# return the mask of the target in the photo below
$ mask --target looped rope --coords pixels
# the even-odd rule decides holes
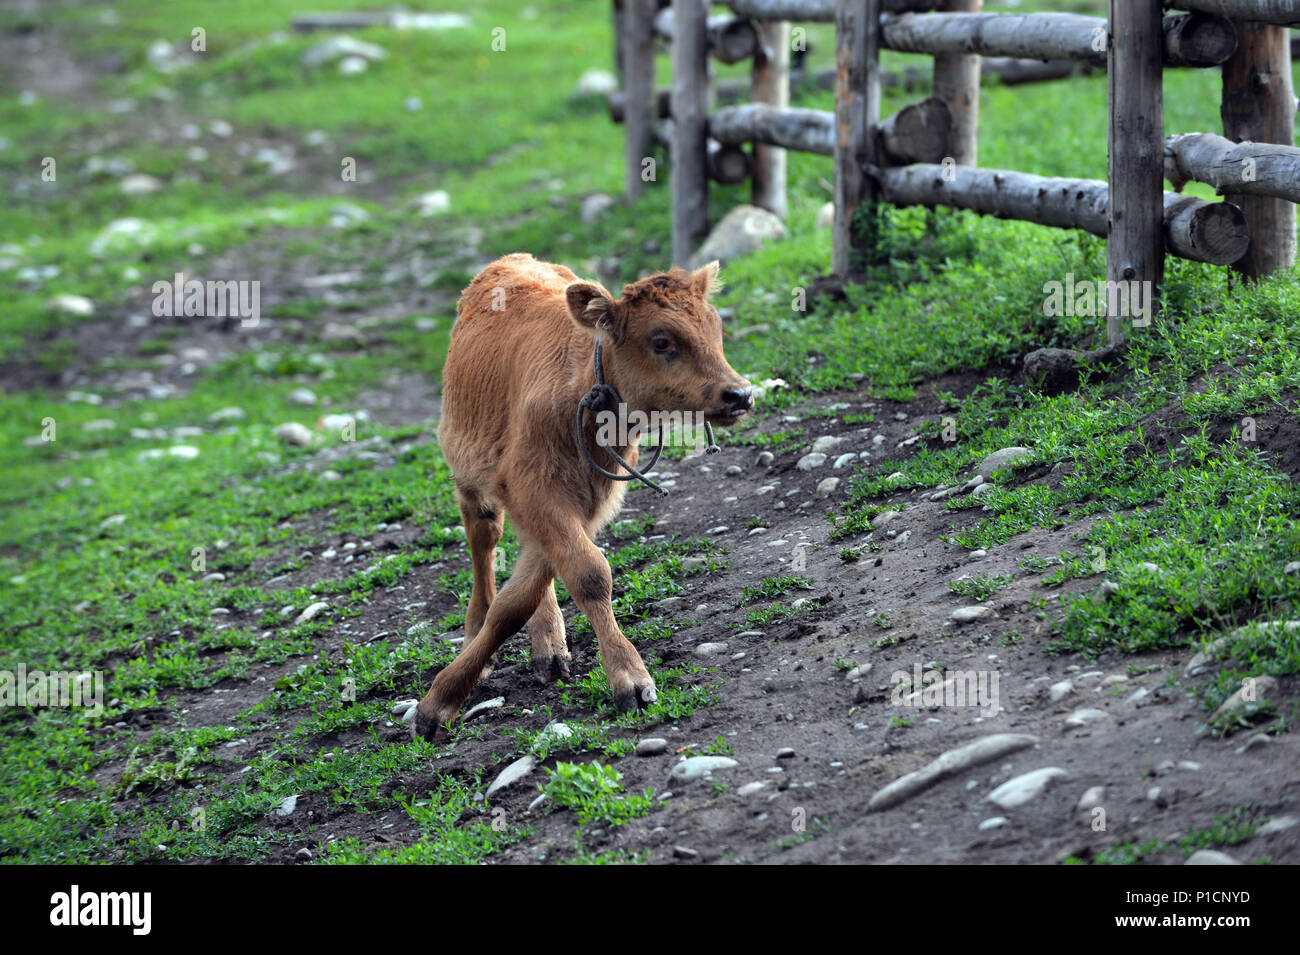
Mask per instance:
[[[594,366],[596,383],[581,400],[576,411],[576,436],[579,447],[588,463],[599,473],[609,479],[617,481],[628,481],[636,479],[667,497],[668,492],[626,461],[611,448],[605,446],[605,451],[618,461],[628,474],[616,474],[602,467],[592,456],[583,431],[584,412],[589,409],[595,414],[606,410],[615,412],[622,399],[615,388],[604,381],[602,358],[602,340],[597,338],[594,348]],[[663,450],[663,426],[661,421],[659,429],[659,443],[653,450],[653,455],[645,468],[647,472],[653,469]],[[710,428],[709,437],[712,444],[712,434]]]

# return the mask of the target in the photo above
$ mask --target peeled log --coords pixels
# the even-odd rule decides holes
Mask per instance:
[[[951,181],[944,181],[944,167],[932,164],[914,164],[880,171],[884,199],[896,205],[949,206],[997,217],[1062,228],[1078,228],[1106,238],[1109,189],[1105,181],[1041,177],[1023,173],[958,166],[950,168]],[[1167,251],[1180,257],[1223,266],[1239,260],[1249,246],[1250,238],[1242,212],[1233,204],[1209,202],[1167,191],[1164,195],[1164,228]]]
[[[1106,66],[1107,21],[1103,18],[1063,13],[999,14],[987,13],[929,13],[882,17],[882,44],[889,49],[933,55],[958,54],[1050,60],[1070,60]],[[1236,48],[1236,31],[1231,22],[1221,17],[1202,14],[1183,14],[1164,17],[1164,61],[1166,65],[1207,67],[1223,63]]]
[[[750,178],[752,171],[752,160],[750,154],[738,145],[724,144],[711,139],[707,148],[707,167],[710,178],[714,181],[724,184],[737,184]]]
[[[1167,177],[1177,186],[1189,180],[1210,184],[1221,194],[1228,192],[1273,197],[1300,204],[1300,148],[1264,143],[1235,143],[1221,136],[1207,133],[1191,133],[1170,136],[1165,140]]]
[[[831,22],[835,21],[837,0],[727,0],[727,5],[737,14],[760,20],[786,20],[800,22]],[[881,0],[880,9],[885,12],[903,12],[935,9],[943,0]]]
[[[883,121],[879,131],[884,151],[891,160],[900,164],[916,162],[933,163],[939,162],[950,155],[952,115],[946,103],[938,98],[932,97],[917,103],[908,105]]]
[[[798,108],[780,108],[754,103],[722,108],[710,117],[709,134],[719,142],[738,145],[749,141],[824,155],[834,155],[834,116],[828,111]],[[879,139],[889,159],[896,163],[936,162],[947,156],[951,115],[945,103],[933,97],[905,107],[882,122],[878,130]]]
[[[834,150],[833,114],[828,111],[800,108],[779,108],[756,103],[721,108],[709,117],[709,134],[722,143],[739,144],[750,142],[760,142],[784,148],[830,156]]]
[[[720,62],[730,64],[753,57],[759,48],[759,37],[753,24],[748,19],[741,19],[729,14],[710,15],[706,22],[706,41],[710,54]],[[654,25],[656,34],[671,40],[674,29],[673,9],[668,8],[661,11],[655,18]]]
[[[1178,8],[1220,15],[1236,20],[1287,26],[1300,26],[1300,0],[1177,0],[1169,4]]]

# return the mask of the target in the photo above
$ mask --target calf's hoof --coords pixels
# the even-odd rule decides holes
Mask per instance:
[[[564,680],[569,680],[571,673],[569,660],[564,657],[556,655],[548,658],[533,658],[532,663],[532,670],[537,681],[544,684]]]
[[[426,712],[422,703],[416,709],[414,718],[412,722],[412,740],[424,739],[435,744],[440,744],[446,741],[448,734],[447,725],[435,715],[430,717]]]
[[[648,707],[657,701],[657,690],[653,680],[647,676],[639,680],[632,681],[629,685],[614,690],[614,702],[620,712],[631,712]]]

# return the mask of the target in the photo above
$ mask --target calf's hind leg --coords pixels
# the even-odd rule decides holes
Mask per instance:
[[[570,657],[567,645],[564,621],[557,600],[553,580],[547,588],[540,604],[528,623],[531,643],[532,667],[535,677],[543,683],[570,678]]]
[[[473,576],[472,591],[465,618],[465,644],[472,642],[481,628],[489,608],[496,597],[495,550],[503,532],[504,517],[502,509],[487,502],[475,491],[458,487],[457,494],[466,535],[470,550]],[[486,665],[483,676],[488,676],[496,661],[494,656]]]
[[[437,675],[425,697],[418,704],[413,731],[415,735],[438,742],[446,736],[445,728],[453,719],[477,682],[485,666],[506,639],[523,627],[539,606],[553,577],[553,572],[542,550],[531,541],[521,541],[521,549],[512,575],[488,609],[477,635],[465,644],[457,658]]]

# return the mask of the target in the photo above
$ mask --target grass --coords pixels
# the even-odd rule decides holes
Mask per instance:
[[[141,37],[188,37],[196,14],[188,5],[121,0],[106,22],[101,5],[54,4],[39,13],[78,63],[120,62],[76,101],[0,90],[0,175],[10,187],[0,222],[0,363],[7,374],[0,415],[0,603],[6,610],[0,669],[98,669],[106,673],[105,711],[5,708],[0,717],[0,860],[44,863],[271,859],[294,845],[268,816],[291,794],[321,799],[340,812],[401,818],[411,841],[387,848],[346,836],[317,851],[317,862],[479,862],[529,834],[476,813],[477,775],[427,772],[449,753],[424,742],[395,745],[381,734],[392,699],[417,695],[455,650],[437,636],[462,624],[470,581],[449,474],[427,425],[358,420],[355,442],[318,429],[309,449],[283,445],[273,429],[365,407],[368,394],[403,373],[436,385],[459,292],[483,258],[524,248],[616,287],[668,262],[667,157],[643,200],[586,223],[577,212],[586,193],[620,191],[623,136],[598,99],[569,95],[581,71],[607,60],[609,20],[578,4],[529,18],[524,0],[487,0],[464,30],[359,33],[390,53],[360,77],[303,68],[299,58],[318,36],[273,37],[301,7],[291,0],[230,0],[209,16],[208,51],[173,75],[151,69]],[[1017,443],[1034,448],[1036,466],[1071,465],[1043,485],[1008,475],[980,502],[952,498],[950,542],[969,549],[1001,546],[1026,531],[1093,519],[1075,554],[1028,570],[1054,586],[1052,651],[1090,656],[1179,646],[1229,634],[1233,662],[1201,695],[1211,711],[1249,675],[1300,673],[1296,633],[1257,625],[1295,617],[1300,577],[1281,570],[1300,548],[1300,498],[1268,441],[1239,441],[1241,419],[1288,422],[1300,409],[1300,284],[1293,273],[1244,287],[1211,266],[1169,260],[1164,316],[1140,333],[1116,374],[1056,397],[1011,383],[1007,371],[1031,347],[1077,345],[1099,331],[1092,319],[1042,314],[1045,282],[1105,274],[1105,243],[1090,236],[951,212],[885,211],[868,280],[843,302],[792,311],[792,293],[827,271],[831,238],[812,224],[828,195],[824,157],[789,156],[790,238],[724,268],[732,330],[766,324],[768,331],[728,341],[731,363],[754,380],[785,379],[764,401],[776,412],[821,391],[858,386],[886,399],[908,400],[933,376],[976,372],[987,379],[969,394],[940,396],[959,439],[858,473],[832,531],[849,562],[879,546],[862,540],[893,489],[962,481],[986,453]],[[1105,176],[1105,77],[982,92],[981,164],[1051,175]],[[598,666],[560,689],[572,737],[463,728],[451,743],[492,744],[494,758],[591,753],[609,762],[626,755],[638,728],[689,717],[721,696],[705,670],[647,656],[661,699],[642,714],[617,714]],[[133,331],[132,317],[149,313],[151,284],[179,272],[261,282],[281,338],[236,332],[173,393],[118,387],[128,372],[165,378],[196,330],[179,322]],[[725,556],[705,539],[648,540],[654,523],[644,514],[618,523],[607,536],[620,620],[643,651],[685,626],[655,605],[688,594],[687,576],[722,570]],[[1169,130],[1212,127],[1218,115],[1218,79],[1209,71],[1173,71],[1164,82]],[[783,600],[806,580],[774,576],[743,592],[733,625],[762,628],[796,613]],[[730,441],[783,453],[799,447],[807,431],[793,425],[737,428]],[[395,644],[358,624],[367,606],[405,593],[409,599]],[[213,717],[195,704],[264,679],[257,701]],[[642,861],[637,852],[588,852],[579,834],[556,858],[593,864]],[[150,195],[124,196],[106,161],[165,183]],[[435,188],[449,192],[451,212],[431,220],[412,213],[410,199]],[[326,323],[364,321],[366,347],[320,341]],[[46,303],[60,293],[91,298],[92,319],[51,312]],[[1067,584],[1104,573],[1120,589],[1103,603]],[[255,155],[262,147],[293,152],[294,174],[276,176]],[[713,190],[715,216],[748,197],[742,186]],[[829,27],[813,27],[816,66],[829,62]],[[497,569],[504,581],[518,548],[508,532]],[[369,215],[343,228],[333,222],[343,202]],[[799,91],[797,105],[830,108],[830,93]],[[350,273],[327,293],[298,278]],[[418,533],[398,546],[380,526],[397,523]],[[19,35],[29,14],[4,13],[0,29]],[[45,155],[58,160],[54,183],[33,176]],[[506,52],[491,51],[489,29],[506,25]],[[320,398],[310,410],[288,400],[304,386]],[[356,159],[358,182],[340,180],[341,158]],[[1001,578],[959,583],[991,596]],[[296,614],[319,600],[329,609],[301,624]],[[890,93],[886,114],[914,96]],[[607,793],[592,812],[618,812]],[[886,68],[915,60],[888,53]]]

